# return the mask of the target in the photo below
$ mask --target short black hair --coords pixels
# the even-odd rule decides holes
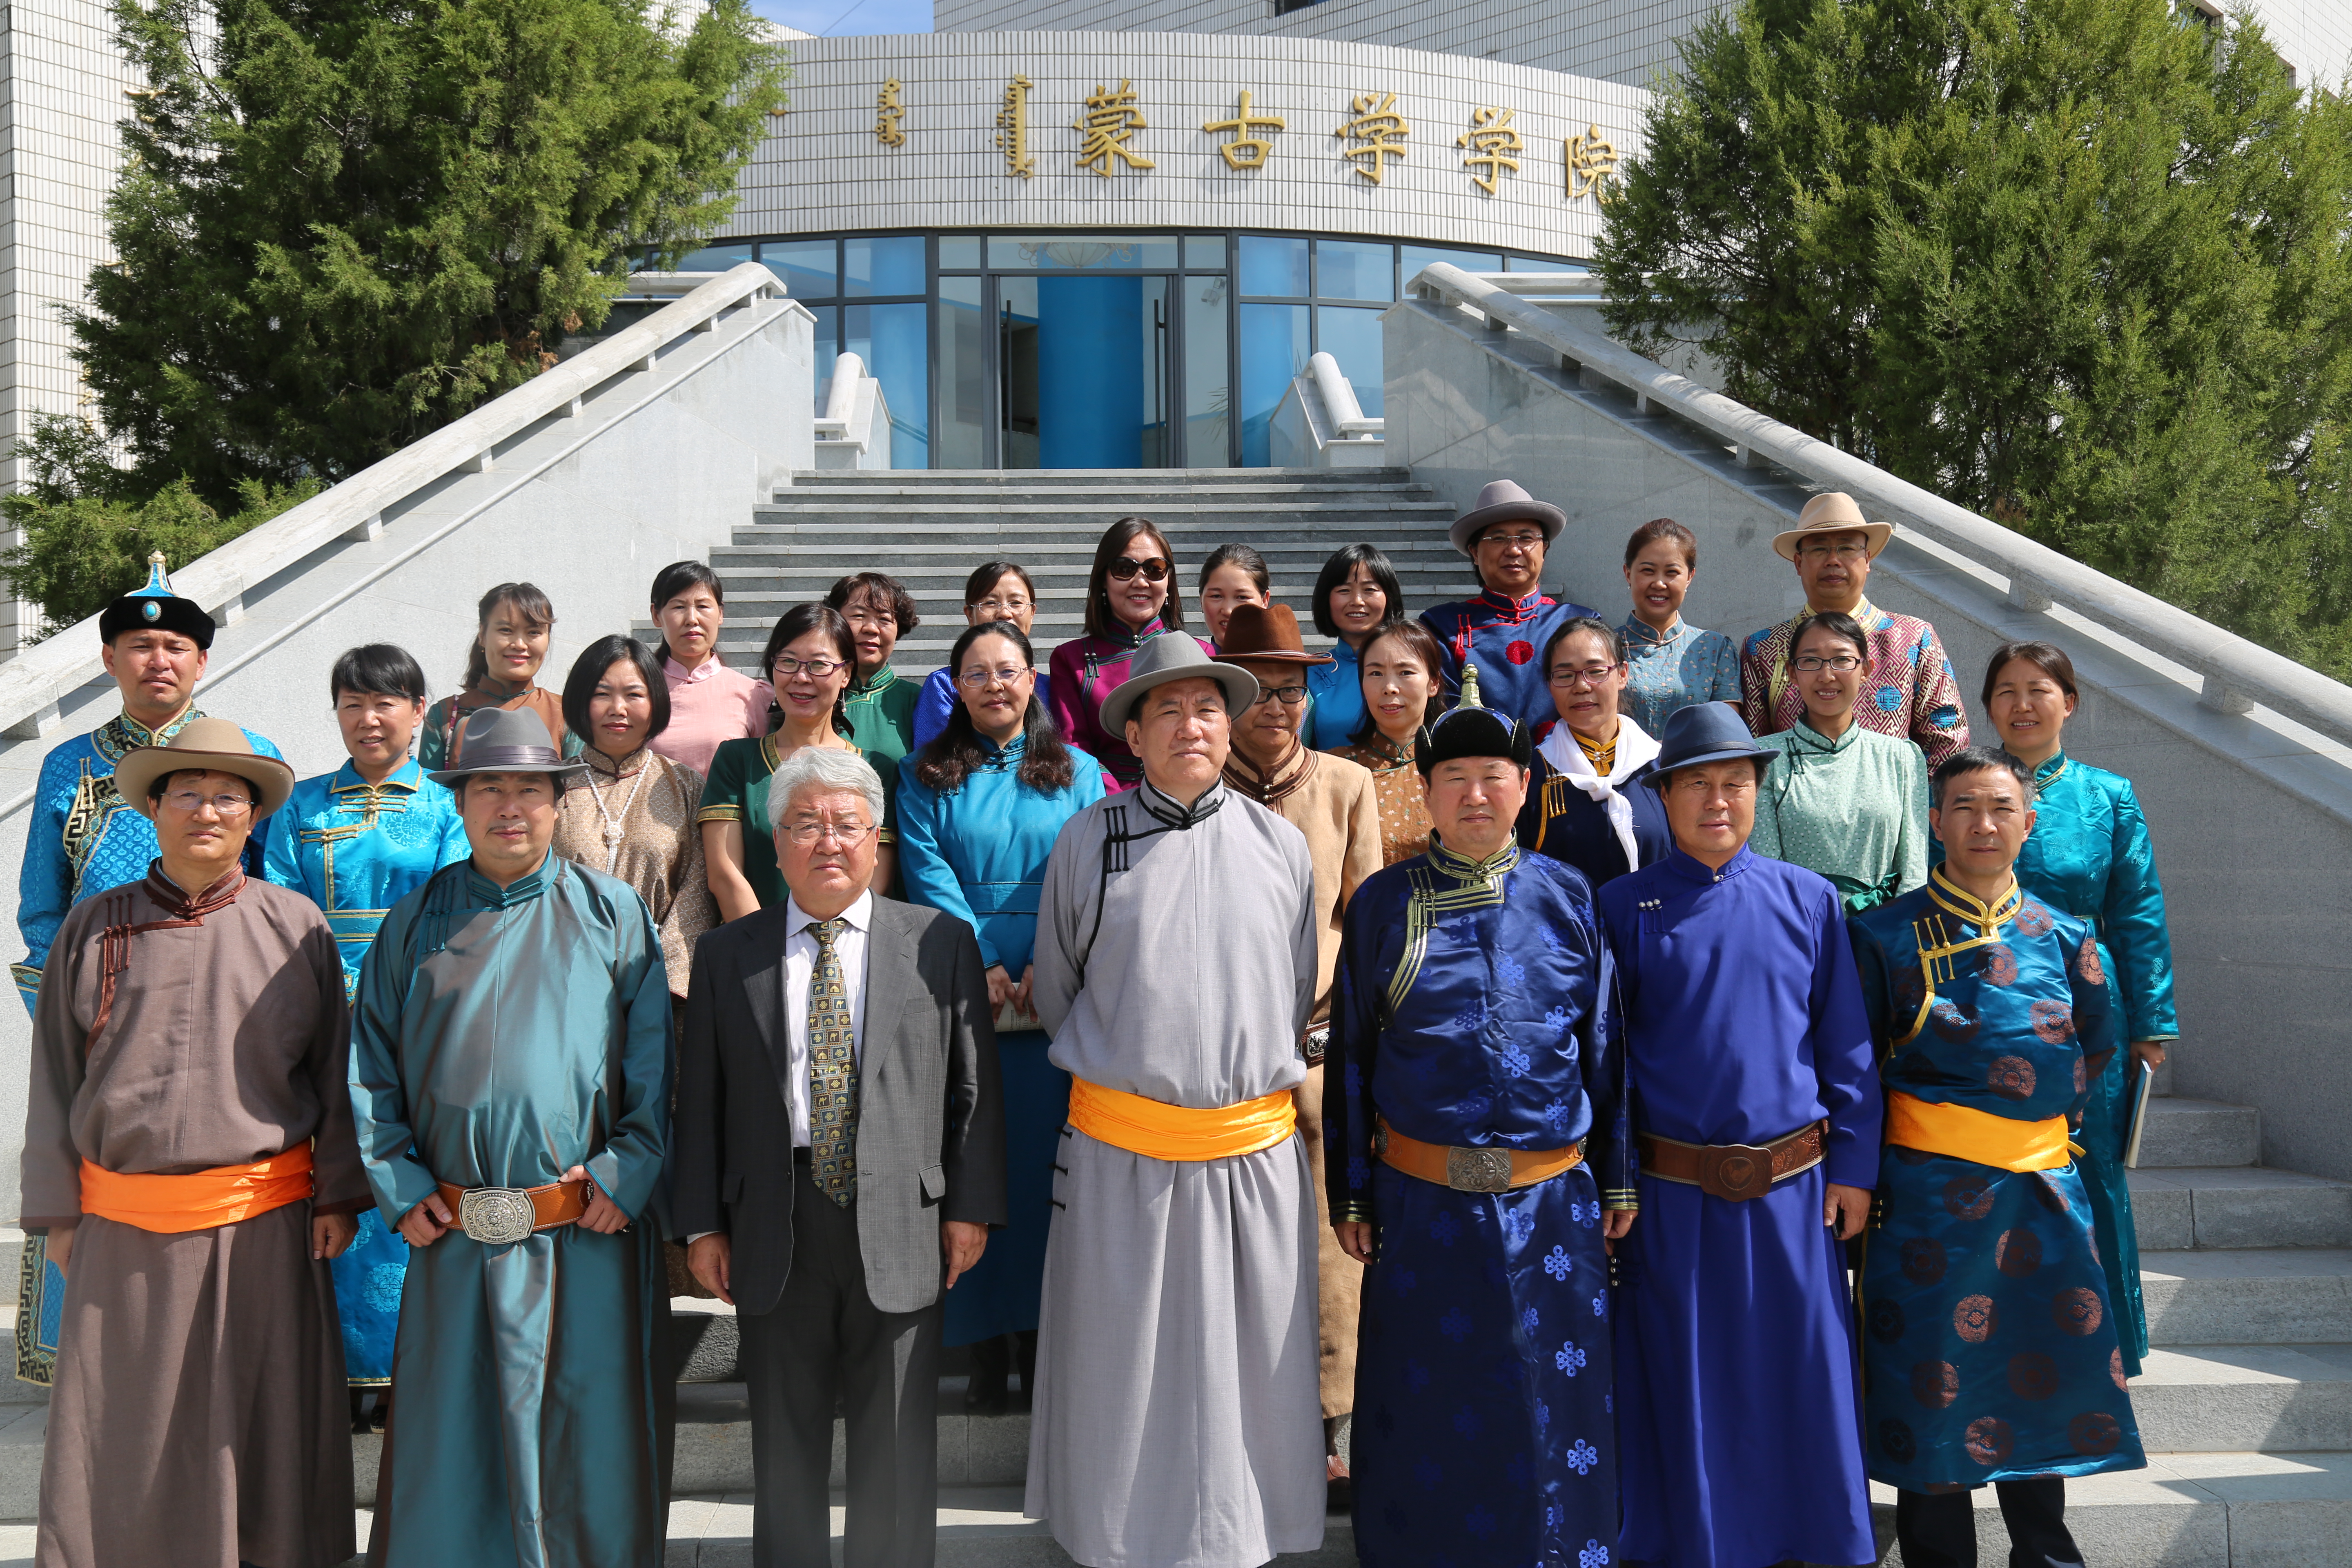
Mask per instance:
[[[417,660],[403,647],[380,642],[347,649],[333,662],[330,680],[331,704],[339,703],[343,694],[388,695],[420,703],[427,699],[426,679]]]
[[[2006,772],[2019,782],[2025,804],[2032,805],[2037,795],[2032,767],[2004,749],[1974,745],[1958,749],[1934,769],[1931,784],[1931,804],[1940,810],[1949,781],[1972,773],[1990,771]]]
[[[672,563],[656,574],[651,588],[651,606],[657,616],[662,606],[671,599],[697,585],[708,589],[721,606],[726,603],[723,581],[715,570],[703,562],[689,559]]]
[[[1558,646],[1569,637],[1581,633],[1600,636],[1611,651],[1612,662],[1622,665],[1626,660],[1626,647],[1622,632],[1597,617],[1579,616],[1560,623],[1549,637],[1543,648],[1539,668],[1549,681],[1552,657]]]
[[[1375,636],[1405,619],[1403,595],[1394,567],[1383,552],[1367,542],[1345,545],[1328,558],[1314,586],[1311,601],[1312,622],[1321,635],[1339,638],[1341,631],[1328,611],[1330,594],[1348,582],[1358,566],[1362,565],[1385,595],[1385,617]]]
[[[1854,617],[1843,611],[1824,611],[1814,614],[1799,626],[1790,643],[1789,657],[1793,663],[1796,647],[1808,636],[1817,630],[1824,631],[1853,647],[1865,666],[1872,662],[1868,635]]]
[[[648,742],[665,731],[672,714],[667,682],[651,650],[635,637],[610,634],[590,644],[576,660],[565,680],[561,707],[568,728],[586,744],[593,731],[588,707],[601,680],[614,663],[632,662],[646,682],[651,701],[651,723],[646,738]]]

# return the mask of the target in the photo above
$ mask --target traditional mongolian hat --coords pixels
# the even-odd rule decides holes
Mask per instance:
[[[1815,494],[1801,510],[1795,528],[1777,534],[1772,541],[1775,551],[1784,558],[1794,562],[1800,543],[1810,535],[1858,531],[1865,535],[1867,555],[1874,559],[1885,547],[1892,533],[1891,524],[1869,521],[1852,497],[1843,492],[1831,491]]]
[[[202,649],[208,649],[216,632],[215,622],[195,602],[175,595],[165,573],[165,556],[158,551],[149,556],[150,579],[142,588],[112,600],[101,614],[99,626],[102,641],[110,644],[127,632],[146,629],[158,629],[187,636]]]
[[[1220,645],[1218,658],[1223,660],[1255,660],[1307,665],[1328,665],[1335,662],[1331,656],[1306,650],[1295,614],[1282,605],[1244,605],[1234,609]]]
[[[466,720],[461,734],[458,765],[431,773],[434,781],[453,787],[467,777],[488,773],[544,773],[554,776],[559,784],[567,784],[587,775],[587,763],[562,756],[541,718],[529,709],[509,710],[490,707],[475,710]]]
[[[255,817],[265,817],[285,804],[296,781],[294,772],[286,763],[257,752],[243,730],[230,721],[202,716],[189,721],[166,744],[140,747],[126,752],[113,772],[115,786],[123,800],[152,820],[155,804],[148,797],[155,781],[179,771],[198,770],[222,773],[245,779],[254,786],[257,798]]]
[[[1504,758],[1524,770],[1531,765],[1532,742],[1528,725],[1480,704],[1475,666],[1465,662],[1462,675],[1459,703],[1417,732],[1414,752],[1417,771],[1426,778],[1440,763],[1465,758]]]
[[[1711,701],[1689,704],[1670,714],[1660,738],[1660,753],[1645,781],[1653,789],[1663,792],[1675,771],[1686,767],[1738,759],[1763,759],[1767,763],[1780,753],[1756,741],[1737,710],[1726,702]]]
[[[1558,507],[1538,500],[1515,481],[1500,479],[1484,486],[1474,507],[1453,523],[1449,536],[1454,546],[1465,555],[1474,554],[1473,542],[1479,531],[1496,523],[1514,521],[1529,521],[1538,525],[1547,544],[1556,538],[1565,524],[1565,513]]]
[[[1100,724],[1110,735],[1121,735],[1135,701],[1157,687],[1186,679],[1208,679],[1220,683],[1228,713],[1238,715],[1256,700],[1260,685],[1250,672],[1232,664],[1213,660],[1191,636],[1171,632],[1146,638],[1132,658],[1128,677],[1104,699],[1100,710]]]

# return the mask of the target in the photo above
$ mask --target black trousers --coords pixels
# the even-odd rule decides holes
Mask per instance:
[[[739,1318],[741,1362],[751,1415],[755,1494],[754,1568],[829,1568],[829,1475],[836,1394],[845,1411],[847,1500],[845,1568],[929,1568],[934,1561],[937,1479],[937,1408],[943,1305],[907,1313],[882,1313],[867,1297],[854,1203],[845,1208],[824,1195],[803,1163],[795,1169],[793,1256],[788,1281],[774,1310]]]
[[[2083,1558],[2064,1523],[2064,1478],[2053,1476],[1993,1483],[2011,1540],[2010,1568],[2081,1568]],[[1895,1529],[1906,1568],[1975,1568],[1979,1561],[1971,1490],[1930,1494],[1904,1489],[1897,1490]]]

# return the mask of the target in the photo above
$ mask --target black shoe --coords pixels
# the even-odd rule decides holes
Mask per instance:
[[[1348,1514],[1352,1513],[1352,1479],[1348,1477],[1339,1477],[1327,1480],[1327,1512]]]
[[[973,1342],[970,1347],[971,1367],[963,1405],[967,1413],[986,1415],[1003,1415],[1009,1407],[1008,1382],[1012,1359],[1006,1338],[999,1337]]]
[[[1036,1389],[1036,1369],[1038,1348],[1038,1332],[1034,1330],[1018,1331],[1015,1336],[1014,1363],[1024,1393],[1034,1401]]]

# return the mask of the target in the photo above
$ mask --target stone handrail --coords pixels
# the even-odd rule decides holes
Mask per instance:
[[[1632,395],[1638,413],[1664,412],[1722,442],[1743,467],[1779,467],[1814,487],[1848,492],[1869,511],[1921,535],[2006,578],[2010,603],[2031,612],[2059,605],[2201,678],[2200,705],[2221,713],[2244,713],[2257,704],[2342,744],[2352,745],[2352,689],[2123,583],[1695,383],[1502,286],[1512,275],[1476,275],[1437,262],[1418,271],[1407,287],[1412,298],[1448,303],[1483,316],[1489,331],[1513,331],[1550,352],[1588,387],[1614,386]]]
[[[748,261],[720,275],[639,274],[631,283],[682,296],[621,331],[194,562],[173,564],[172,585],[226,626],[242,616],[244,594],[340,540],[378,536],[388,510],[455,472],[492,472],[499,447],[551,416],[580,417],[584,399],[655,368],[665,349],[714,327],[726,313],[761,298],[782,298],[785,287],[768,268]],[[53,635],[0,665],[0,731],[17,739],[36,738],[64,698],[102,673],[95,616]]]
[[[1329,353],[1318,351],[1309,358],[1308,371],[1335,430],[1344,438],[1384,430],[1384,420],[1364,416],[1352,385]]]

